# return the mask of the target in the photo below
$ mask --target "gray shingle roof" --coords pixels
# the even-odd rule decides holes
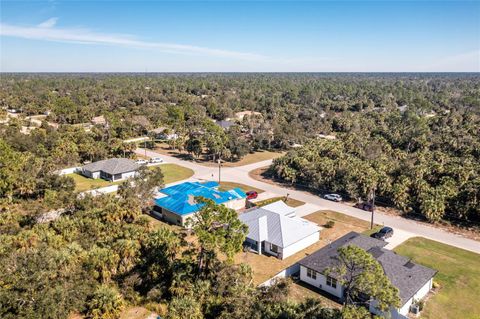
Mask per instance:
[[[368,251],[378,255],[377,260],[382,266],[385,273],[393,285],[399,289],[399,294],[403,304],[404,304],[437,273],[436,271],[430,268],[414,263],[408,258],[397,254],[384,248],[374,247]]]
[[[82,169],[93,172],[102,171],[111,175],[124,173],[128,172],[135,171],[139,168],[139,165],[134,161],[130,159],[122,158],[111,158],[113,159],[108,159],[95,162],[88,164],[82,167]]]
[[[387,243],[355,232],[350,232],[337,240],[299,261],[299,264],[316,271],[322,273],[329,268],[335,267],[338,262],[337,258],[338,254],[337,250],[341,247],[351,245],[357,246],[367,251],[380,263],[383,268],[385,273],[393,285],[399,289],[399,294],[403,305],[436,274],[436,271],[427,267],[411,262],[410,259],[383,248]]]

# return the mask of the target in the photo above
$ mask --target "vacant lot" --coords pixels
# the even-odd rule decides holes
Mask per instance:
[[[222,161],[222,167],[234,167],[252,164],[258,162],[276,158],[281,156],[285,153],[280,152],[276,152],[261,150],[256,152],[247,154],[241,160],[232,162],[228,161]],[[192,160],[191,155],[184,151],[172,150],[169,145],[164,143],[159,143],[155,149],[155,151],[161,154],[183,158]],[[218,164],[205,156],[206,155],[202,155],[194,160],[201,165],[210,166],[217,166]]]
[[[329,211],[318,211],[302,218],[312,221],[320,226],[324,226],[328,221],[332,220],[336,222],[332,228],[325,228],[320,231],[320,240],[316,243],[301,251],[283,260],[280,260],[272,256],[260,255],[250,252],[243,252],[238,254],[235,258],[235,262],[240,263],[246,263],[250,265],[253,271],[255,284],[260,284],[271,278],[282,270],[294,264],[306,256],[314,252],[347,233],[351,231],[363,232],[369,228],[369,223],[337,212]]]
[[[250,191],[257,191],[257,193],[261,193],[265,191],[251,186],[239,183],[232,182],[226,181],[222,181],[219,188],[220,190],[225,191],[230,190],[235,188],[239,188],[243,191],[245,192]]]
[[[281,196],[279,197],[275,197],[256,202],[255,205],[259,207],[267,205],[277,201],[282,200],[289,206],[293,207],[297,207],[301,206],[305,204],[305,202],[292,198],[288,198],[288,200],[285,200],[286,197],[285,196]]]
[[[171,183],[190,178],[194,174],[193,170],[176,164],[172,164],[166,163],[168,164],[164,164],[157,166],[151,166],[152,168],[156,167],[160,167],[164,176],[164,183],[167,184]]]
[[[434,280],[441,285],[438,292],[427,301],[424,311],[422,313],[422,318],[437,319],[462,318],[465,319],[476,319],[480,318],[480,255],[437,242],[417,237],[408,240],[394,250],[399,254],[410,257],[416,262],[437,270],[438,272]]]
[[[233,167],[247,165],[263,161],[272,159],[277,158],[283,155],[285,153],[266,151],[256,151],[258,152],[250,153],[245,156],[240,160],[235,162],[225,162],[224,161],[223,166],[228,167]]]
[[[101,179],[93,179],[85,177],[82,175],[75,173],[71,174],[66,175],[74,179],[75,185],[75,191],[81,192],[84,191],[90,190],[108,186],[113,184],[114,183]]]
[[[313,222],[321,226],[325,227],[321,232],[321,237],[325,239],[333,241],[351,231],[362,233],[369,235],[370,231],[370,223],[366,221],[355,218],[338,212],[332,211],[319,211],[303,217],[303,218]],[[329,228],[324,226],[329,222],[334,222],[333,227]]]

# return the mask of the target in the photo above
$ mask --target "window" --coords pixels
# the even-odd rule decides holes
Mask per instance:
[[[332,287],[332,288],[336,288],[337,286],[337,281],[336,279],[329,276],[327,276],[326,281],[326,285]]]
[[[278,246],[277,246],[273,244],[271,244],[270,247],[271,252],[278,253]]]
[[[316,278],[316,271],[315,271],[311,269],[307,268],[307,277],[309,277],[316,280],[317,276]]]

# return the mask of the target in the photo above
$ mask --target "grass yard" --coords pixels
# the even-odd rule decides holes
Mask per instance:
[[[222,181],[220,184],[219,190],[226,191],[233,189],[234,188],[239,188],[245,192],[250,191],[257,191],[257,193],[261,193],[265,191],[251,186],[239,183],[232,182],[226,181]]]
[[[228,161],[223,161],[222,164],[223,167],[236,167],[256,163],[262,161],[273,159],[284,155],[284,152],[274,152],[265,150],[261,150],[245,155],[241,160],[232,162]],[[165,155],[180,157],[185,158],[183,159],[191,160],[190,155],[185,151],[172,150],[168,144],[164,143],[158,143],[154,150],[159,153]],[[195,159],[195,162],[202,165],[212,167],[212,166],[216,167],[218,164],[212,161],[204,155],[199,156],[201,157]]]
[[[164,164],[156,166],[150,166],[149,169],[156,167],[160,167],[164,175],[164,183],[166,184],[190,178],[194,174],[193,170],[184,167],[179,165],[173,164]],[[88,178],[76,173],[66,175],[73,178],[75,183],[75,191],[80,192],[99,188],[121,183],[122,181],[115,182],[111,182],[101,179],[94,179]]]
[[[317,290],[300,281],[293,281],[289,289],[288,298],[290,301],[299,303],[305,301],[307,298],[319,300],[324,307],[337,308],[341,308],[342,306],[341,304],[334,301],[328,297],[323,295],[324,293],[319,289]]]
[[[246,263],[250,265],[252,269],[255,283],[260,284],[271,278],[282,270],[292,265],[308,255],[325,246],[330,242],[335,240],[351,231],[362,232],[366,231],[369,227],[369,223],[347,215],[332,211],[319,211],[308,215],[302,218],[312,221],[320,226],[324,226],[328,221],[333,220],[335,223],[332,228],[325,228],[320,231],[320,240],[307,248],[283,260],[280,260],[272,256],[260,255],[250,252],[241,252],[235,256],[235,263]]]
[[[73,178],[75,183],[75,191],[80,192],[86,191],[88,190],[95,189],[108,186],[115,184],[114,183],[101,179],[92,179],[76,173],[66,175]]]
[[[276,197],[267,199],[265,200],[259,201],[255,203],[256,206],[261,207],[277,201],[282,200],[289,206],[293,207],[297,207],[301,206],[305,204],[305,202],[292,198],[288,198],[288,199],[286,202],[284,196],[279,196],[281,197]]]
[[[190,169],[176,164],[172,164],[168,163],[167,164],[163,164],[158,166],[149,166],[152,168],[156,167],[160,167],[164,175],[164,183],[167,184],[182,180],[187,179],[194,175],[194,171]]]
[[[240,160],[235,162],[224,162],[223,165],[225,167],[235,167],[247,165],[263,161],[277,158],[283,155],[284,155],[284,153],[278,152],[274,152],[263,150],[264,151],[259,151],[252,153],[250,153],[245,156]]]
[[[408,239],[408,240],[393,250],[399,254],[410,257],[417,263],[436,269],[438,272],[434,279],[434,281],[440,284],[440,289],[428,300],[422,313],[422,318],[437,319],[448,319],[452,318],[473,319],[480,319],[480,255],[434,241],[418,237]]]
[[[369,235],[370,229],[370,223],[366,221],[337,212],[328,210],[326,211],[319,211],[308,215],[303,218],[315,223],[325,228],[321,231],[321,237],[329,240],[333,241],[351,231],[362,233]],[[334,226],[330,228],[325,227],[326,223],[331,221],[334,222]],[[374,230],[382,226],[375,225]]]

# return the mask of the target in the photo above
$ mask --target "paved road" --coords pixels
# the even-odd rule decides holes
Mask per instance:
[[[331,210],[364,220],[370,221],[370,213],[347,205],[326,200],[310,193],[267,183],[251,178],[248,173],[254,169],[266,166],[271,164],[271,160],[269,160],[238,167],[221,168],[221,181],[230,181],[250,185],[280,196],[284,196],[288,193],[290,197],[306,202],[308,204],[297,208],[297,215],[301,217],[319,210]],[[390,226],[395,229],[396,234],[389,242],[388,248],[392,248],[399,244],[410,237],[419,236],[475,252],[480,254],[480,242],[457,235],[435,227],[397,216],[386,215],[376,212],[374,223]],[[208,167],[189,161],[182,160],[171,156],[164,155],[151,151],[147,150],[146,155],[152,157],[161,157],[170,163],[178,164],[192,169],[195,173],[193,177],[198,180],[218,180],[218,168]],[[145,149],[136,149],[137,154],[145,155]]]

